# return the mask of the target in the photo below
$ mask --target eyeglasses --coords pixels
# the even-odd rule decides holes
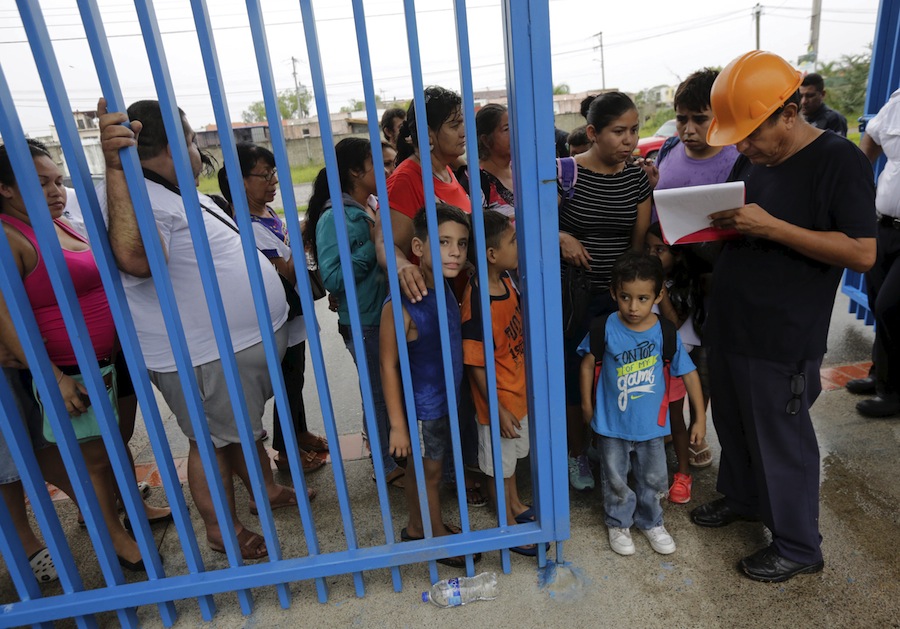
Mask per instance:
[[[790,389],[793,397],[788,402],[786,406],[786,411],[789,415],[794,416],[798,414],[802,406],[801,397],[805,390],[805,376],[802,372],[791,376],[790,385]]]
[[[258,177],[264,179],[267,183],[273,181],[271,180],[277,177],[277,168],[267,172],[263,174],[254,173],[250,173],[246,176],[253,177]]]

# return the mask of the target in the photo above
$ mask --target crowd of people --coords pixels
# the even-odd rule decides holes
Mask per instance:
[[[704,68],[681,82],[673,98],[678,134],[663,145],[655,162],[633,158],[641,117],[627,94],[607,92],[584,101],[585,125],[567,135],[565,157],[559,159],[558,203],[566,415],[550,419],[552,432],[568,442],[570,486],[591,491],[597,470],[610,549],[623,556],[637,552],[630,532],[636,527],[658,554],[675,553],[676,544],[664,525],[661,499],[684,505],[692,500],[693,471],[714,463],[706,436],[709,405],[721,449],[717,488],[722,497],[693,509],[690,517],[697,526],[720,527],[738,520],[761,520],[772,533],[772,543],[739,561],[749,579],[776,582],[823,569],[818,522],[819,453],[809,411],[820,391],[818,375],[837,282],[844,267],[867,272],[876,262],[876,229],[881,280],[871,284],[879,326],[876,349],[880,401],[900,405],[890,363],[894,303],[890,265],[898,222],[879,186],[879,227],[870,159],[893,150],[890,122],[876,119],[863,152],[846,139],[846,120],[823,104],[823,79],[799,73],[777,55],[756,51],[737,58],[720,72]],[[273,445],[277,469],[289,470],[295,457],[306,473],[322,468],[329,442],[308,428],[303,396],[307,324],[295,303],[297,279],[312,261],[331,299],[345,346],[371,383],[373,416],[365,416],[364,432],[377,438],[373,477],[403,490],[408,514],[401,541],[459,533],[441,506],[441,485],[458,477],[452,468],[451,421],[458,422],[468,506],[492,504],[513,524],[536,519],[516,484],[516,463],[530,452],[523,313],[518,276],[517,216],[508,113],[504,105],[488,104],[475,114],[480,182],[469,181],[461,97],[450,89],[427,87],[424,112],[389,108],[381,121],[385,140],[379,148],[360,138],[345,138],[334,147],[341,198],[332,199],[325,168],[316,177],[302,235],[307,259],[295,264],[285,223],[271,207],[279,183],[272,152],[247,142],[237,146],[243,192],[233,189],[235,174],[219,171],[222,199],[180,189],[158,102],[138,101],[125,112],[107,112],[104,100],[97,105],[107,174],[97,191],[149,374],[189,441],[188,484],[211,550],[224,553],[226,545],[207,484],[192,422],[119,154],[135,146],[179,309],[199,391],[243,560],[267,557],[266,540],[238,519],[234,499],[234,475],[251,491],[250,512],[258,512],[229,395],[185,211],[199,202],[243,389],[257,457],[267,462],[261,416],[273,391],[237,228],[235,213],[249,211],[268,308],[289,400],[290,418],[276,412]],[[126,444],[134,429],[135,399],[89,242],[76,229],[59,170],[39,143],[30,149],[103,374],[108,376]],[[0,219],[12,247],[66,406],[73,419],[89,413],[90,404],[8,156],[0,147]],[[653,191],[742,181],[747,204],[708,217],[724,238],[692,244],[669,244],[658,220]],[[42,429],[42,407],[7,308],[0,303],[0,345],[7,379],[17,393],[45,478],[71,495],[53,436]],[[144,570],[141,554],[117,514],[115,484],[103,442],[88,434],[79,440],[120,562],[126,569]],[[36,574],[53,577],[52,559],[29,526],[16,469],[2,469],[0,485]],[[266,496],[274,510],[298,505],[298,496],[262,465]],[[184,141],[195,179],[204,165],[195,134],[182,111]],[[428,231],[423,174],[432,176],[438,231]],[[492,445],[488,381],[496,382],[500,449]],[[408,353],[413,399],[406,399],[400,360],[403,343]],[[484,242],[475,241],[471,215],[476,203],[484,210]],[[407,461],[421,452],[425,502]],[[361,330],[355,338],[347,290],[352,277]],[[472,264],[484,251],[487,305]],[[498,505],[494,454],[500,452],[505,504]],[[340,259],[339,211],[346,227],[350,260]],[[145,506],[150,523],[171,519],[169,508]],[[377,167],[385,169],[388,199],[377,199]],[[489,379],[484,347],[491,334],[495,377]],[[396,268],[400,294],[389,294],[388,267]],[[664,444],[671,439],[678,468],[669,471]],[[538,555],[532,544],[509,549],[524,556]],[[439,319],[448,321],[449,348],[442,342]],[[427,138],[420,138],[416,115],[426,118]],[[475,469],[488,477],[486,497]],[[462,556],[439,560],[461,568]]]

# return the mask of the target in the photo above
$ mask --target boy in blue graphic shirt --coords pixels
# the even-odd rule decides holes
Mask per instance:
[[[601,474],[605,515],[611,548],[620,555],[632,555],[636,550],[629,531],[633,523],[640,529],[656,552],[669,555],[675,551],[675,543],[663,525],[660,499],[666,495],[668,485],[664,439],[670,432],[662,351],[663,335],[658,317],[650,309],[662,299],[664,275],[659,259],[646,254],[626,253],[616,261],[612,269],[611,292],[618,305],[618,311],[607,318],[605,333],[605,349],[596,392],[596,403],[592,393],[596,359],[591,352],[589,336],[584,339],[578,349],[583,358],[581,369],[581,391],[583,416],[597,435],[602,459]],[[690,427],[690,442],[697,445],[705,438],[706,420],[700,381],[694,365],[676,336],[676,350],[670,364],[671,375],[682,377],[696,419]],[[636,486],[634,490],[627,485],[629,472],[633,473]]]

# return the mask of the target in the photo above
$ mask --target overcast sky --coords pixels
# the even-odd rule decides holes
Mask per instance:
[[[573,92],[600,88],[602,80],[598,32],[602,32],[606,86],[632,92],[660,84],[675,84],[699,67],[722,65],[756,46],[752,0],[642,0],[550,0],[553,83],[567,83]],[[154,0],[179,104],[196,129],[214,120],[188,0]],[[262,98],[244,1],[238,0],[208,0],[232,120],[238,121],[248,104]],[[350,0],[314,0],[321,52],[325,68],[329,105],[334,111],[363,95]],[[2,0],[0,4],[0,60],[26,131],[34,135],[46,135],[52,122],[14,1]],[[402,0],[365,0],[376,91],[386,99],[411,97],[412,88]],[[74,109],[93,109],[100,92],[75,0],[40,0]],[[98,0],[126,102],[156,96],[133,5],[126,0]],[[878,0],[823,0],[819,48],[819,60],[826,62],[867,52],[874,37]],[[416,3],[425,82],[458,89],[459,79],[451,0],[420,0]],[[312,88],[299,5],[296,0],[261,0],[267,26],[268,44],[278,89],[293,88],[291,56],[297,57],[300,83]],[[475,90],[505,87],[500,0],[467,0]],[[761,4],[761,48],[780,54],[793,63],[808,49],[812,0],[770,0]]]

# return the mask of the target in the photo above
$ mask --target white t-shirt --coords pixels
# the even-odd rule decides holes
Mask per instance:
[[[63,216],[73,229],[87,241],[89,241],[86,227],[80,205],[76,195],[76,191],[72,188],[66,187],[67,195],[67,201],[63,212]]]
[[[193,366],[198,366],[218,359],[219,355],[182,199],[179,195],[154,182],[146,180],[147,189],[158,229],[168,255],[168,268]],[[204,222],[234,351],[240,351],[261,342],[260,328],[254,309],[248,274],[238,233],[204,210]],[[138,278],[122,272],[122,281],[148,369],[160,372],[171,372],[176,370],[173,352],[152,278]],[[274,331],[280,329],[287,320],[288,310],[281,282],[275,269],[262,254],[258,254]],[[209,197],[197,192],[201,205],[228,221],[232,222]],[[97,187],[102,212],[107,216],[105,181]]]
[[[881,109],[868,123],[865,131],[883,150],[887,161],[878,179],[876,191],[876,209],[878,213],[900,219],[900,89],[893,93],[888,101]]]
[[[252,224],[257,248],[262,251],[273,250],[287,262],[292,258],[291,248],[262,223],[253,220]],[[288,330],[288,347],[292,347],[306,340],[307,334],[304,318],[302,314],[287,322]],[[298,275],[305,271],[305,262],[298,269],[295,265],[295,271]],[[298,288],[295,282],[295,291]]]

